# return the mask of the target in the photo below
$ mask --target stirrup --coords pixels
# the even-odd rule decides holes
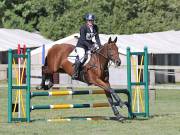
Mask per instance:
[[[72,78],[74,80],[78,78],[79,77],[78,72],[74,72],[76,73],[73,73]]]

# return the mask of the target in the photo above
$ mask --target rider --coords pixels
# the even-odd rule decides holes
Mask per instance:
[[[98,26],[94,24],[95,16],[93,14],[89,13],[85,14],[86,25],[85,23],[82,27],[81,25],[80,32],[80,38],[78,40],[76,47],[76,51],[78,55],[77,60],[76,58],[74,72],[72,76],[72,79],[76,79],[78,78],[79,70],[82,64],[83,62],[84,64],[85,53],[90,50],[92,51],[93,50],[97,50],[101,45],[100,38],[99,40]],[[92,40],[93,37],[95,37],[96,42],[95,44]]]

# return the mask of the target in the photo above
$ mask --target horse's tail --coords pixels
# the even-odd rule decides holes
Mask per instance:
[[[45,60],[44,66],[47,66],[47,57],[46,55]]]

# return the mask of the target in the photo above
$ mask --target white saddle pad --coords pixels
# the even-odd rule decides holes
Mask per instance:
[[[75,49],[69,54],[68,59],[68,61],[72,62],[70,63],[75,63],[76,58],[78,54],[76,53]],[[86,52],[88,53],[88,58],[84,64],[85,65],[90,61],[91,55],[90,51]]]

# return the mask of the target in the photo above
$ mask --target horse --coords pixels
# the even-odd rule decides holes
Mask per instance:
[[[103,45],[97,50],[91,54],[91,56],[90,60],[87,64],[83,66],[79,74],[80,74],[77,80],[87,83],[89,85],[94,85],[104,89],[106,97],[107,97],[108,101],[110,104],[114,114],[116,116],[116,120],[121,121],[125,119],[125,117],[120,113],[119,112],[116,106],[118,106],[121,108],[125,105],[127,106],[125,102],[123,102],[119,96],[115,92],[111,87],[109,81],[109,72],[108,65],[111,60],[116,66],[120,66],[121,62],[118,51],[118,48],[116,44],[117,40],[117,37],[112,41],[110,36],[108,42]],[[75,45],[68,44],[62,43],[64,44],[58,44],[54,45],[50,48],[46,57],[44,66],[42,66],[42,80],[41,84],[36,88],[38,89],[42,89],[46,90],[50,89],[53,85],[53,73],[66,73],[71,76],[72,76],[74,71],[74,67],[73,63],[68,60],[68,57],[71,52],[75,49]],[[45,82],[48,78],[49,80],[49,84],[45,86]]]

